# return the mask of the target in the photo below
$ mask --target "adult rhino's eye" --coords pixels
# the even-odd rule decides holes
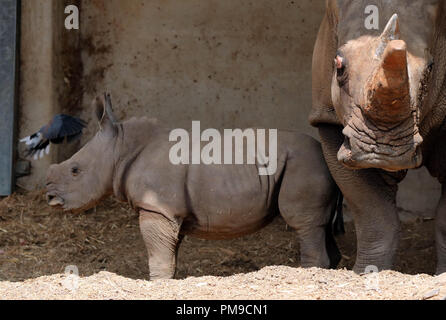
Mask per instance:
[[[348,73],[346,72],[347,64],[345,57],[338,53],[334,61],[335,66],[336,68],[337,76],[337,80],[339,84],[340,87],[343,87],[348,81]]]
[[[71,167],[71,172],[73,176],[77,176],[80,172],[80,169],[77,167],[73,167],[72,169]]]
[[[344,69],[345,65],[344,62],[344,58],[340,55],[338,54],[336,57],[334,62],[337,69],[337,70],[341,70]]]

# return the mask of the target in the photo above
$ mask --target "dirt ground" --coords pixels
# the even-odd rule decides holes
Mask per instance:
[[[352,223],[346,223],[346,234],[337,238],[343,257],[338,270],[299,269],[299,247],[295,232],[279,217],[262,231],[239,239],[222,241],[208,241],[186,237],[180,247],[176,280],[148,282],[149,276],[145,249],[139,232],[137,214],[125,204],[108,199],[95,209],[82,214],[72,214],[55,211],[47,206],[42,192],[16,194],[0,201],[0,299],[129,299],[331,299],[446,299],[446,277],[433,277],[435,266],[434,239],[433,235],[434,223],[430,220],[420,220],[404,224],[396,266],[397,272],[384,272],[379,274],[377,283],[375,275],[359,276],[347,270],[353,266],[355,257],[355,231]],[[75,265],[80,275],[79,286],[74,292],[66,284],[73,277],[64,275],[67,266]]]

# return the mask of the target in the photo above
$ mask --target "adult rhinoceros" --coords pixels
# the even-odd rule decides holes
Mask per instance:
[[[361,273],[370,264],[382,269],[392,268],[400,228],[395,201],[398,183],[404,178],[407,171],[424,165],[443,184],[443,194],[437,210],[436,225],[436,239],[438,259],[437,273],[446,272],[446,130],[444,123],[446,112],[446,6],[444,1],[433,0],[353,1],[342,1],[328,0],[325,14],[316,42],[313,59],[313,107],[310,117],[311,124],[318,127],[325,157],[331,172],[353,211],[358,240],[357,257],[354,270]],[[365,8],[374,4],[379,10],[380,20],[387,24],[378,30],[368,30],[365,26]]]

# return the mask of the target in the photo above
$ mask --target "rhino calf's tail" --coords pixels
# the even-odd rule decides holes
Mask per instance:
[[[326,227],[326,247],[330,262],[330,268],[335,269],[339,263],[342,257],[338,247],[336,243],[335,236],[342,234],[345,234],[343,214],[343,195],[339,188],[337,187],[336,203],[333,207],[330,217],[329,221]]]
[[[337,203],[335,208],[332,213],[332,215],[330,221],[330,225],[332,225],[333,234],[336,236],[343,234],[345,234],[344,222],[343,211],[343,195],[339,188],[338,189]]]

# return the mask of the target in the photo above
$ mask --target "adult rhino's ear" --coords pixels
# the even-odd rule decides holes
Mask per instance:
[[[97,96],[93,101],[93,106],[94,114],[98,122],[100,130],[111,130],[115,133],[117,129],[116,126],[117,121],[113,114],[110,94],[104,92],[104,96]]]

